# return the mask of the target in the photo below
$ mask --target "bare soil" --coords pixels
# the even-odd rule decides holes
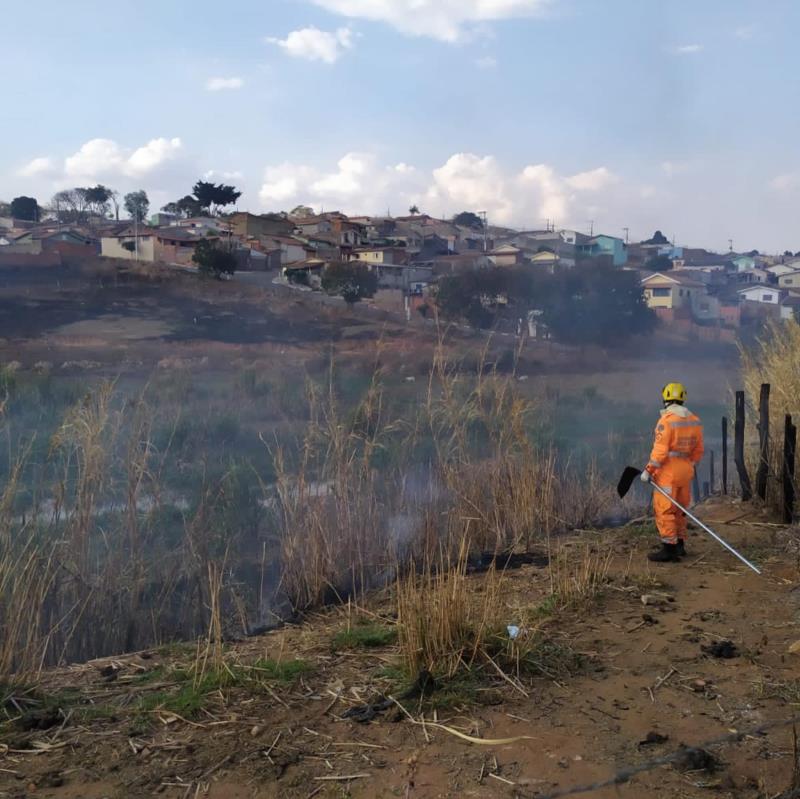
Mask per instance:
[[[208,695],[204,706],[192,719],[152,706],[144,720],[134,709],[153,692],[178,690],[162,668],[194,658],[190,651],[160,650],[70,667],[44,676],[40,690],[53,696],[72,691],[70,709],[61,709],[49,730],[22,730],[13,720],[3,725],[0,752],[0,796],[64,799],[112,797],[414,797],[543,797],[586,784],[611,780],[617,772],[668,757],[683,744],[707,748],[719,767],[709,770],[695,758],[651,767],[623,782],[586,794],[595,797],[734,797],[741,799],[775,797],[790,786],[793,765],[791,726],[760,727],[791,718],[800,699],[800,655],[789,652],[798,635],[797,565],[793,551],[796,532],[782,530],[752,508],[714,498],[698,508],[701,515],[764,569],[762,577],[748,571],[710,539],[695,532],[689,539],[689,556],[681,564],[649,565],[644,555],[655,542],[651,532],[636,528],[584,534],[563,543],[578,552],[588,539],[596,549],[614,551],[609,584],[591,602],[553,615],[545,625],[555,646],[578,655],[581,664],[570,672],[524,677],[516,687],[498,675],[444,701],[406,699],[363,724],[346,718],[346,710],[397,690],[385,669],[398,661],[394,646],[337,651],[331,641],[346,623],[346,611],[339,609],[232,646],[229,657],[245,666],[265,657],[284,662],[302,658],[310,670],[289,681],[222,688]],[[547,598],[548,569],[534,563],[506,573],[504,596],[510,625]],[[366,611],[390,626],[395,608],[388,592],[373,598]],[[731,659],[713,657],[709,647],[726,640],[734,645]],[[476,738],[516,740],[481,746],[454,733]],[[471,584],[480,592],[485,576],[473,574]],[[705,743],[725,736],[736,739],[722,744]]]

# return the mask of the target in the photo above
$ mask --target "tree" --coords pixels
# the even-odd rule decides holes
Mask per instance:
[[[420,211],[419,207],[415,204],[409,208],[409,214],[414,215],[419,215]]]
[[[199,201],[191,195],[187,195],[176,201],[168,203],[160,210],[186,218],[199,216],[204,210]]]
[[[482,218],[473,212],[465,211],[456,215],[453,219],[453,223],[457,225],[466,227],[477,230],[482,230],[484,226]]]
[[[221,279],[223,274],[232,274],[236,271],[237,263],[235,255],[229,250],[220,247],[217,241],[210,239],[203,239],[196,245],[192,260],[198,267],[201,274]]]
[[[124,200],[124,206],[130,217],[140,223],[144,221],[148,215],[150,202],[145,191],[139,190],[140,191],[131,192],[125,195]]]
[[[314,211],[311,207],[304,205],[297,205],[289,214],[290,217],[299,218],[309,218],[314,216]]]
[[[218,213],[220,208],[235,204],[242,192],[236,190],[234,186],[213,183],[200,180],[193,186],[193,193],[202,208],[207,210],[212,215]]]
[[[660,230],[656,230],[652,238],[642,242],[642,244],[661,245],[667,245],[671,243],[669,241]]]
[[[651,271],[658,272],[668,271],[673,269],[673,262],[667,255],[657,255],[648,259],[644,264],[644,268]]]
[[[343,297],[348,304],[354,304],[363,299],[373,297],[378,287],[377,274],[366,265],[356,261],[346,262],[340,262],[330,263],[322,275],[322,288],[329,294],[337,294]]]
[[[97,186],[78,190],[82,192],[88,208],[95,212],[98,215],[104,217],[108,214],[110,202],[114,193],[112,190],[99,183]]]
[[[784,257],[792,257],[792,252],[789,250],[785,250],[783,254]]]
[[[37,200],[35,198],[24,196],[20,196],[13,199],[10,205],[10,214],[12,218],[29,221],[38,221],[39,217],[39,208]]]
[[[496,301],[499,296],[509,296],[513,279],[511,270],[495,267],[446,277],[440,281],[437,296],[437,304],[444,318],[463,319],[474,327],[489,328],[495,321],[500,311]]]
[[[7,217],[11,215],[11,208],[10,204],[4,201],[0,201],[0,217]]]
[[[606,267],[579,267],[554,275],[547,302],[543,304],[543,319],[557,339],[568,344],[586,344],[595,343],[605,346],[621,346],[633,335],[650,333],[656,325],[655,313],[647,307],[639,279],[635,272]]]

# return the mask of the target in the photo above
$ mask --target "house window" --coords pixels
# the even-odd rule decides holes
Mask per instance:
[[[785,281],[784,281],[786,285],[792,285],[793,283],[793,278],[786,278]]]
[[[679,296],[682,297],[683,295],[683,290],[681,289],[679,289]]]
[[[652,288],[653,297],[670,297],[670,288]]]
[[[773,300],[773,295],[768,293],[762,295],[762,302],[772,302]]]

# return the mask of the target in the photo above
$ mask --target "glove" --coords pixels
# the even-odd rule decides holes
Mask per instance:
[[[642,472],[640,476],[640,480],[644,483],[650,483],[652,479],[652,475],[647,471],[646,470]]]

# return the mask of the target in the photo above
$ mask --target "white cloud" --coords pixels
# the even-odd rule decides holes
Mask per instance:
[[[496,58],[492,56],[484,56],[476,59],[475,64],[481,69],[488,70],[496,68],[498,66],[498,62]]]
[[[735,29],[733,33],[734,37],[743,40],[747,40],[752,39],[755,33],[756,29],[754,25],[742,25]]]
[[[334,170],[326,171],[304,165],[287,163],[267,168],[259,195],[263,207],[268,211],[280,207],[287,208],[300,203],[351,213],[384,212],[388,207],[404,210],[414,203],[419,203],[425,192],[425,176],[412,166],[402,163],[386,166],[381,165],[376,157],[369,153],[350,152],[341,157]]]
[[[566,179],[567,185],[571,188],[579,191],[594,192],[599,191],[607,187],[619,179],[605,167],[600,167],[593,170],[577,174]]]
[[[17,172],[18,176],[28,178],[42,176],[52,173],[56,168],[52,159],[48,157],[37,157],[32,160],[20,168]]]
[[[769,188],[778,192],[788,192],[800,187],[800,173],[786,173],[777,176],[768,182]]]
[[[124,169],[126,175],[135,176],[149,173],[174,157],[182,148],[182,141],[178,138],[167,139],[159,138],[150,141],[147,145],[139,148],[132,153],[125,163]]]
[[[685,162],[666,160],[661,163],[660,168],[664,175],[669,179],[671,179],[677,175],[685,172],[689,170],[689,163]]]
[[[285,39],[269,37],[266,41],[282,48],[290,56],[312,61],[321,61],[328,64],[334,64],[348,50],[352,48],[354,43],[354,33],[348,28],[340,28],[333,32],[327,32],[311,26],[306,28],[289,33]]]
[[[138,178],[152,173],[177,156],[182,149],[182,141],[178,138],[157,138],[136,149],[125,148],[112,139],[97,138],[87,142],[74,154],[65,159],[63,167],[63,178],[89,180],[105,178]]]
[[[465,209],[486,210],[494,223],[540,228],[546,218],[564,225],[595,216],[600,219],[606,210],[604,203],[618,202],[620,193],[632,193],[606,166],[565,177],[548,164],[529,165],[518,171],[507,171],[495,156],[469,153],[456,153],[438,167],[428,172],[403,163],[383,166],[373,154],[353,152],[341,157],[334,170],[324,171],[306,165],[286,163],[267,168],[259,196],[264,209],[287,208],[300,203],[348,213],[383,213],[389,207],[402,214],[411,204],[419,205],[423,211],[446,217]]]
[[[671,49],[671,52],[678,55],[686,55],[700,53],[705,48],[700,44],[694,43],[690,44],[676,46]]]
[[[505,19],[537,16],[554,1],[552,0],[311,0],[316,4],[330,11],[347,17],[387,23],[403,33],[430,37],[449,42],[458,41],[480,24]]]
[[[244,85],[244,79],[240,77],[222,78],[224,77],[213,77],[208,80],[206,84],[206,89],[212,92],[241,89]]]
[[[239,180],[243,180],[245,176],[240,170],[224,171],[212,170],[206,171],[203,175],[203,180],[207,181],[222,180],[234,181]]]

